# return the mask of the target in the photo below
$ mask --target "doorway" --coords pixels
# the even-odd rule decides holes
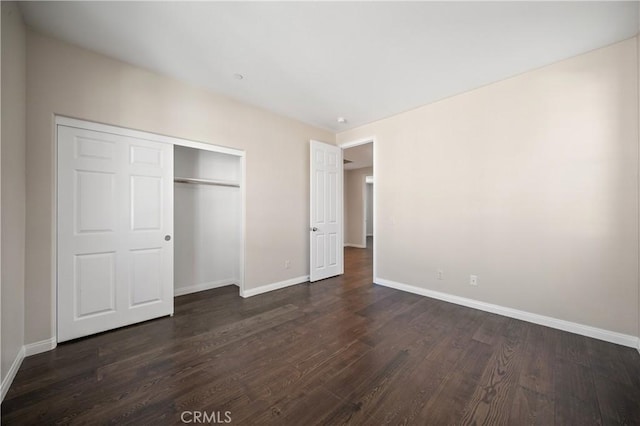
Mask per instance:
[[[374,178],[375,174],[375,142],[373,137],[350,142],[340,145],[343,150],[344,186],[344,236],[345,256],[354,250],[367,251],[373,258],[374,270],[375,272],[375,206],[376,202]],[[353,252],[357,256],[365,255],[363,253],[357,254]]]
[[[373,216],[374,213],[373,208],[374,197],[373,193],[374,183],[374,179],[373,175],[369,175],[365,177],[365,230],[366,244],[365,244],[367,248],[372,248],[373,240],[374,236],[373,223],[374,223]]]

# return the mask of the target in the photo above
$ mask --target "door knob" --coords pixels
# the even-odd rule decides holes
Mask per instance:
[[[165,235],[164,239],[166,240],[164,241],[169,241],[171,240],[171,236],[169,235]]]
[[[310,229],[314,232],[315,232],[319,229],[317,227],[313,227]]]

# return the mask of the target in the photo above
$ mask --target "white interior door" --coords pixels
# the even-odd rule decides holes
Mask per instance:
[[[316,281],[344,273],[343,246],[343,164],[341,148],[329,144],[311,140],[310,151],[310,282]]]
[[[117,135],[58,125],[58,198],[57,297],[58,341],[63,341],[139,322],[173,313],[173,145]]]

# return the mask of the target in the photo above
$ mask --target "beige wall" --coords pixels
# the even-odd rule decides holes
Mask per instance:
[[[1,202],[2,206],[1,229],[1,300],[2,304],[1,335],[1,374],[3,380],[24,344],[24,273],[25,251],[25,195],[26,169],[25,158],[26,142],[25,138],[26,86],[26,32],[20,13],[14,2],[1,2],[2,28],[1,47],[2,51],[1,92],[2,111],[1,116]]]
[[[364,245],[364,218],[365,198],[364,194],[365,188],[365,177],[368,175],[373,175],[373,168],[369,167],[352,170],[345,170],[344,175],[344,198],[345,236],[344,240],[345,244],[358,245]]]
[[[376,203],[377,277],[631,335],[638,336],[638,92],[636,41],[632,39],[337,135],[338,143],[376,136]],[[479,275],[479,287],[469,286],[469,274]],[[445,280],[436,280],[436,269],[443,268]]]
[[[43,36],[30,31],[27,38],[28,55],[27,70],[28,103],[27,160],[28,167],[27,194],[27,237],[26,342],[35,342],[51,337],[54,332],[53,312],[52,259],[53,192],[54,162],[53,130],[54,114],[63,115],[246,150],[247,177],[246,282],[247,289],[308,274],[308,203],[309,138],[335,143],[333,134],[144,70]],[[285,260],[291,260],[291,269],[284,269]]]

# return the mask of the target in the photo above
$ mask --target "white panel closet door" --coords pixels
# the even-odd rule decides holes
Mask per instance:
[[[312,140],[310,146],[310,245],[310,282],[315,281],[342,274],[344,270],[343,225],[343,170],[342,149],[333,145]]]
[[[173,314],[173,145],[58,125],[58,197],[57,216],[58,220],[57,273],[57,337],[60,342],[151,319]]]

